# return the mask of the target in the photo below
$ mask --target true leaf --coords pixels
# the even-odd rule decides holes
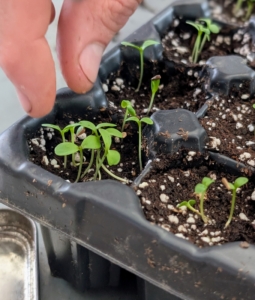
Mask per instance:
[[[107,154],[107,159],[108,163],[110,166],[115,165],[117,165],[120,161],[120,153],[118,151],[114,150],[109,150]]]
[[[82,149],[100,149],[101,145],[100,142],[99,137],[98,137],[94,135],[89,135],[91,136],[86,137],[83,141],[81,145]]]
[[[151,40],[146,40],[142,45],[141,47],[143,51],[144,50],[148,47],[152,45],[161,44],[159,42]]]
[[[244,185],[248,182],[248,178],[244,177],[240,177],[236,179],[234,183],[235,188],[238,188]]]
[[[64,156],[72,154],[78,151],[79,151],[79,147],[76,145],[70,142],[65,142],[57,145],[54,150],[55,154],[59,156]]]

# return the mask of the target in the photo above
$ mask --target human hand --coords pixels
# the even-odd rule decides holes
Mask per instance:
[[[15,86],[22,105],[25,111],[33,117],[40,117],[50,112],[54,104],[56,89],[56,82],[55,67],[50,48],[44,36],[50,23],[54,19],[55,11],[51,0],[0,0],[0,66]],[[57,50],[63,75],[69,87],[77,93],[84,93],[91,89],[96,79],[103,51],[112,38],[125,24],[142,0],[65,0],[59,18],[57,40]]]

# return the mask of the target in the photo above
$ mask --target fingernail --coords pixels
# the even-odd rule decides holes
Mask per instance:
[[[23,108],[26,112],[26,113],[30,113],[32,109],[32,106],[30,101],[26,95],[22,92],[19,90],[17,90],[18,96]]]
[[[86,46],[81,53],[79,59],[80,65],[84,73],[93,84],[96,80],[100,64],[104,49],[103,45],[102,45],[98,43],[94,43]]]

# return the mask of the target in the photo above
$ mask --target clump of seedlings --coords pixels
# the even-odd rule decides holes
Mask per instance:
[[[206,40],[210,41],[210,34],[213,33],[217,34],[220,30],[220,28],[217,24],[213,23],[211,19],[204,18],[200,18],[199,21],[200,23],[196,23],[191,21],[186,21],[186,23],[196,28],[198,32],[196,40],[194,45],[191,59],[193,63],[197,63],[198,58],[202,51],[204,47]],[[201,23],[202,21],[204,24]]]
[[[136,90],[137,93],[140,89],[143,77],[144,69],[144,50],[148,47],[153,45],[160,44],[159,42],[152,40],[147,40],[146,42],[145,40],[141,46],[138,46],[134,44],[129,42],[125,42],[125,41],[121,43],[122,45],[131,47],[138,50],[140,55],[140,76],[138,86]]]
[[[151,79],[151,91],[152,93],[150,103],[148,108],[147,115],[148,115],[151,110],[151,109],[153,105],[155,96],[159,88],[161,76],[159,75],[157,75],[152,78]]]
[[[244,177],[239,177],[232,183],[228,182],[226,178],[224,178],[223,177],[222,182],[228,190],[232,191],[232,196],[230,213],[229,217],[225,225],[225,228],[227,228],[231,222],[232,220],[235,207],[236,197],[237,189],[244,185],[248,182],[248,178]]]
[[[79,126],[81,124],[77,123],[73,123],[66,126],[62,129],[58,126],[53,124],[42,124],[43,127],[51,128],[56,130],[60,133],[62,140],[63,144],[66,140],[65,139],[65,134],[70,131],[71,141],[73,143],[74,143],[75,137],[75,132],[74,134],[75,127]],[[67,157],[68,156],[64,155],[64,168],[66,168],[67,164]],[[72,161],[74,165],[75,163],[74,158],[74,154],[72,157]]]
[[[195,187],[195,193],[198,197],[200,201],[200,203],[199,208],[201,217],[205,224],[206,223],[208,222],[207,218],[204,213],[204,199],[205,201],[207,191],[210,185],[215,181],[208,177],[204,177],[202,180],[202,182],[197,184]]]
[[[111,176],[116,179],[124,182],[128,181],[117,176],[110,171],[104,164],[106,158],[109,166],[116,165],[120,162],[120,152],[111,149],[112,140],[112,136],[123,138],[123,134],[119,131],[112,127],[116,127],[116,124],[106,123],[101,123],[96,126],[91,122],[87,121],[81,121],[78,123],[73,124],[66,126],[70,129],[71,137],[70,143],[65,141],[56,146],[54,151],[56,155],[61,156],[67,157],[67,155],[72,155],[72,158],[78,152],[80,157],[78,166],[79,165],[77,177],[75,182],[77,182],[86,175],[89,171],[94,161],[95,164],[95,169],[94,180],[101,179],[101,168]],[[80,145],[75,144],[75,137],[74,128],[77,126],[79,126],[78,132],[81,128],[86,128],[91,130],[92,134],[88,136],[84,139]],[[82,175],[81,173],[84,159],[83,150],[90,149],[91,151],[90,162],[85,170]],[[74,160],[72,160],[73,166],[77,166]],[[53,128],[51,124],[49,124],[45,124],[49,127],[49,125]],[[96,150],[96,156],[94,155]]]

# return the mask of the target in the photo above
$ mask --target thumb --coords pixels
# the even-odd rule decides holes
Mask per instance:
[[[77,93],[84,93],[90,89],[95,81],[97,76],[100,63],[104,49],[118,31],[123,27],[142,0],[82,0],[78,1],[74,0],[65,0],[61,12],[58,25],[57,48],[63,75],[69,87]]]

